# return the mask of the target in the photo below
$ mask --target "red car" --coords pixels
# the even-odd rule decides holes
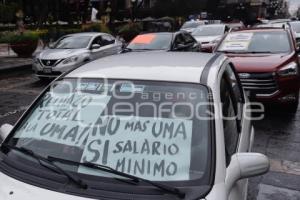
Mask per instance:
[[[274,103],[283,105],[288,112],[296,113],[299,102],[300,72],[298,56],[299,48],[297,47],[291,30],[282,28],[254,28],[252,29],[245,29],[229,33],[226,37],[224,37],[216,49],[216,51],[225,53],[233,62],[240,77],[244,89],[250,93],[250,98],[266,103]]]

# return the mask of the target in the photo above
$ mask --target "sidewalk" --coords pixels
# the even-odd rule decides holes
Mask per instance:
[[[20,58],[9,48],[8,44],[0,44],[0,72],[6,70],[11,70],[21,68],[27,68],[31,66],[32,64],[32,58]],[[41,47],[37,48],[40,49],[40,48]]]

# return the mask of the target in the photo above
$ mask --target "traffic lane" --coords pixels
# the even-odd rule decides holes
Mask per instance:
[[[50,82],[41,82],[38,78],[34,76],[33,71],[29,69],[17,70],[19,71],[12,70],[3,72],[1,70],[0,77],[0,124],[9,123],[14,124],[17,120],[32,102],[49,83]]]
[[[273,108],[275,107],[266,107],[266,114],[264,120],[254,122],[254,126],[256,131],[254,146],[254,152],[262,153],[266,155],[270,158],[271,166],[270,172],[262,176],[250,179],[250,185],[248,195],[250,200],[284,200],[282,199],[300,200],[300,121],[300,106],[296,115],[286,113],[283,107]]]

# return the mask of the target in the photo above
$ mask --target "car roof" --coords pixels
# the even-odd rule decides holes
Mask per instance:
[[[242,29],[234,31],[235,32],[264,32],[275,31],[279,32],[282,31],[286,31],[286,29],[274,27],[256,27],[258,28],[253,27],[255,28],[250,28]]]
[[[145,32],[147,33],[142,33],[138,35],[146,35],[150,34],[161,35],[173,35],[174,33],[178,33],[176,32]]]
[[[119,79],[142,80],[164,81],[177,82],[199,83],[203,69],[215,54],[184,52],[137,52],[139,53],[132,52],[132,53],[116,55],[103,58],[86,64],[78,68],[66,75],[66,77],[79,78],[102,78]]]
[[[94,32],[84,32],[80,33],[68,34],[68,36],[88,36],[95,37],[93,36],[104,35],[108,33]]]

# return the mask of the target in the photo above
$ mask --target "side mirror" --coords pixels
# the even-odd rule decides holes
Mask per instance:
[[[91,50],[93,50],[101,48],[101,45],[97,44],[93,44],[91,47]]]
[[[268,172],[270,167],[270,163],[268,157],[262,154],[258,153],[238,153],[234,155],[233,155],[231,159],[231,163],[227,169],[225,183],[228,190],[229,192],[236,182],[242,179],[244,179],[262,175]]]
[[[5,140],[13,128],[13,126],[9,124],[5,124],[1,126],[0,129],[0,143]]]

